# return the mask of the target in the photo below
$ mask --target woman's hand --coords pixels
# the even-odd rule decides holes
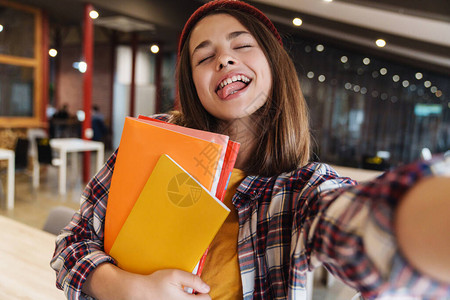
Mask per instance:
[[[434,177],[422,180],[417,184],[402,198],[396,213],[395,222],[398,244],[404,255],[408,260],[410,264],[423,273],[442,282],[449,284],[450,278],[450,178],[446,177]]]
[[[158,300],[163,299],[167,300],[174,299],[180,300],[187,299],[193,299],[206,300],[211,299],[208,293],[210,289],[208,285],[201,280],[200,277],[184,271],[172,269],[157,271],[149,275],[140,275],[127,272],[110,263],[103,263],[96,268],[88,277],[82,288],[83,292],[98,299],[130,299],[137,300],[142,299],[149,300],[156,299]],[[198,294],[190,294],[184,291],[184,287],[196,290]]]
[[[179,300],[188,299],[211,299],[207,293],[208,293],[210,289],[208,285],[201,280],[200,277],[184,271],[172,269],[155,271],[153,274],[142,277],[134,283],[135,286],[132,299],[181,299]],[[186,288],[192,288],[199,293],[198,295],[189,294],[183,289]]]

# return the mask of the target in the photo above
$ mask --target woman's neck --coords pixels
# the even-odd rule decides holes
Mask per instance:
[[[253,152],[255,146],[256,140],[256,136],[255,125],[249,119],[251,118],[245,118],[241,119],[236,119],[225,124],[224,133],[230,137],[230,140],[240,143],[240,147],[235,164],[235,168],[241,169],[245,169],[247,165],[249,159]]]

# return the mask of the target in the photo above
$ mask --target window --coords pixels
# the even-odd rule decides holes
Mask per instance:
[[[41,92],[42,84],[42,67],[41,63],[42,55],[42,49],[41,14],[39,10],[16,4],[11,2],[0,0],[0,107],[0,125],[3,127],[17,127],[38,126],[40,122],[39,115],[42,98]]]

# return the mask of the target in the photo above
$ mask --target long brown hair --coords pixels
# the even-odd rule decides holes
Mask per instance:
[[[302,94],[297,74],[291,59],[274,35],[257,18],[237,10],[222,8],[218,8],[207,15],[226,13],[236,18],[255,38],[266,56],[272,71],[272,90],[265,104],[256,112],[252,115],[256,127],[251,129],[255,131],[255,148],[244,170],[247,175],[273,176],[285,172],[291,171],[306,164],[309,160],[310,152],[310,141],[309,120],[307,106]],[[205,110],[198,97],[192,76],[189,48],[190,33],[181,50],[177,70],[178,93],[180,112],[174,112],[172,122],[188,127],[215,132],[224,132],[221,122]]]

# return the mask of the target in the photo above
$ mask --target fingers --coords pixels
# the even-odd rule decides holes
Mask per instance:
[[[181,272],[177,272],[177,276],[179,276],[178,281],[184,286],[190,288],[192,288],[200,293],[204,294],[209,292],[210,291],[210,287],[204,282],[200,279],[200,277],[187,272],[179,271]]]

